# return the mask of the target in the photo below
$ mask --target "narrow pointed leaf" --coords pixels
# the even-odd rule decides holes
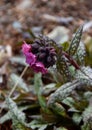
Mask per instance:
[[[80,44],[78,48],[74,58],[80,65],[84,65],[85,64],[85,60],[86,52],[85,46],[83,42],[80,42]]]
[[[26,118],[24,113],[19,110],[16,104],[11,98],[7,98],[6,100],[7,106],[8,106],[10,115],[9,115],[12,120],[12,124],[13,122],[12,126],[13,130],[29,130],[29,128],[27,128],[27,124],[25,122],[25,118]]]
[[[92,105],[90,105],[85,109],[85,111],[83,112],[82,117],[83,117],[83,120],[85,125],[84,126],[87,126],[87,128],[90,128],[90,130],[92,129]],[[85,128],[85,127],[84,128]],[[89,129],[88,129],[89,130]]]
[[[66,61],[65,56],[62,56],[60,59],[59,61],[58,59],[57,68],[62,76],[63,76],[64,81],[71,81],[71,75]]]
[[[69,49],[69,55],[73,56],[76,52],[78,48],[81,38],[83,29],[83,26],[81,26],[75,34],[75,35],[71,42]]]
[[[0,118],[0,124],[2,124],[8,120],[12,119],[11,118],[10,116],[10,112],[7,112],[5,115]]]
[[[45,110],[46,108],[46,102],[44,97],[42,96],[41,91],[42,85],[41,74],[39,73],[37,74],[35,74],[34,80],[34,84],[37,96],[38,96],[39,103],[42,109]]]

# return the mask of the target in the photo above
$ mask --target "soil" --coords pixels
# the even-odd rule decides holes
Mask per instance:
[[[58,25],[63,26],[65,26],[71,30],[70,32],[72,33],[76,27],[78,27],[85,22],[88,21],[92,20],[92,7],[91,0],[86,0],[88,1],[82,0],[38,0],[28,0],[29,2],[28,4],[26,1],[26,6],[24,8],[23,2],[24,0],[16,0],[15,2],[12,0],[1,0],[0,3],[0,42],[4,44],[16,44],[16,42],[17,42],[24,39],[23,35],[22,34],[18,29],[13,27],[14,22],[19,22],[19,24],[21,24],[23,30],[31,29],[33,27],[42,27],[42,30],[44,34],[48,34],[54,28]],[[59,22],[54,21],[50,19],[51,20],[44,18],[44,14],[45,15],[48,14],[52,16],[62,18],[62,17],[66,18],[71,17],[74,19],[69,22],[66,20]]]

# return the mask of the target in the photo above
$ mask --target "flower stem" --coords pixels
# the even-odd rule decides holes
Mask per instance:
[[[18,79],[11,91],[9,95],[8,96],[8,97],[12,97],[11,96],[15,90],[19,82],[19,81]],[[26,71],[28,67],[27,65],[22,72],[20,76],[20,78],[22,78]]]
[[[11,97],[13,93],[17,87],[17,86],[19,82],[19,81],[18,79],[14,86],[11,90],[8,96],[9,97]],[[28,68],[28,66],[26,66],[22,72],[20,76],[20,78],[22,78]],[[4,107],[5,103],[5,100],[1,109],[0,112],[1,113]]]

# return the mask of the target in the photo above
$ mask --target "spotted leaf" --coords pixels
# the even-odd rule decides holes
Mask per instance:
[[[58,69],[60,73],[63,77],[65,81],[70,81],[71,80],[71,76],[67,63],[65,56],[62,56],[58,61],[57,65],[57,69]]]
[[[75,54],[77,50],[81,39],[83,28],[83,26],[81,26],[75,34],[75,35],[71,42],[69,49],[69,55],[74,55]]]

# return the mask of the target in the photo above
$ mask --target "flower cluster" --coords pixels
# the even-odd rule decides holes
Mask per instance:
[[[42,36],[40,36],[34,40],[33,44],[30,45],[25,42],[24,43],[22,47],[22,51],[24,54],[26,58],[26,61],[35,72],[40,72],[44,74],[47,73],[47,68],[54,65],[55,63],[55,57],[56,53],[54,47],[53,48],[50,44],[50,42],[52,42],[49,38],[41,35]]]

